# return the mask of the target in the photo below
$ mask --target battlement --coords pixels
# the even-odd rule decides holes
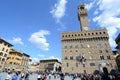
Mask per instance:
[[[83,9],[85,10],[81,10],[77,13],[81,16],[82,15],[88,15],[87,9]]]
[[[78,12],[79,16],[83,15],[87,15],[88,13],[87,8],[86,10],[84,4],[80,4],[78,7]]]
[[[72,39],[78,40],[76,39],[81,39],[88,38],[86,39],[91,38],[107,38],[108,40],[109,37],[107,32],[106,29],[102,29],[100,30],[94,30],[88,31],[84,31],[80,32],[82,31],[70,32],[65,32],[61,33],[61,38],[62,42],[64,40],[72,40],[70,39],[74,40]]]

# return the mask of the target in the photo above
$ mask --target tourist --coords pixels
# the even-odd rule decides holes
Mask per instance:
[[[52,75],[50,72],[47,77],[48,80],[51,79]]]
[[[42,80],[42,76],[39,72],[38,75],[37,80]]]
[[[27,71],[25,75],[25,80],[29,80],[29,73]]]
[[[22,71],[21,75],[20,80],[24,80],[25,75]]]
[[[61,80],[64,80],[64,74],[62,73],[60,74]]]
[[[18,73],[16,71],[12,78],[12,80],[18,80]]]
[[[12,73],[8,72],[7,75],[6,79],[4,80],[11,80],[12,78],[10,74]]]
[[[118,73],[117,78],[119,80],[120,80],[120,73]]]
[[[42,80],[47,80],[47,75],[45,74],[43,74]]]
[[[110,79],[107,68],[105,67],[103,67],[103,71],[102,80],[110,80]]]
[[[113,68],[110,72],[110,76],[109,74],[110,80],[116,80],[117,79],[116,76],[116,72]]]

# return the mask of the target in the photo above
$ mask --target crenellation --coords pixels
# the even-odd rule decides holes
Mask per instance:
[[[95,38],[100,37],[100,38],[104,37],[108,37],[109,39],[109,37],[106,31],[104,30],[100,30],[98,31],[91,31],[85,32],[87,31],[82,32],[84,31],[80,32],[79,31],[77,32],[73,32],[61,33],[61,38],[62,40],[69,39],[75,39],[88,38],[93,38],[94,37]]]

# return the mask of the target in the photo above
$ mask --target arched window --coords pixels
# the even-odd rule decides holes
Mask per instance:
[[[67,49],[67,46],[64,46],[65,49]]]
[[[2,61],[4,62],[5,60],[3,57]]]
[[[70,50],[72,47],[72,45],[70,45]]]
[[[67,63],[67,67],[69,67],[69,63]]]
[[[106,50],[105,49],[106,53],[110,52],[107,50]]]
[[[68,59],[66,55],[64,58],[66,61]]]
[[[7,54],[5,54],[4,57],[7,57]]]
[[[4,51],[4,48],[1,50]]]
[[[107,46],[106,42],[105,44],[104,42],[103,47],[106,48]]]
[[[109,59],[110,61],[111,58],[109,54],[107,57],[107,59]]]
[[[78,48],[78,45],[75,45],[75,48]]]
[[[84,45],[80,44],[80,48],[83,48],[83,46]]]
[[[0,52],[0,56],[3,56],[3,54],[4,53]]]
[[[97,48],[100,48],[101,46],[102,45],[98,43],[97,45],[96,43]]]
[[[70,56],[70,60],[73,60],[73,56]]]

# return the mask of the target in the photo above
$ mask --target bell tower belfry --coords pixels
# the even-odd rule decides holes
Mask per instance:
[[[80,4],[78,7],[78,20],[80,21],[81,31],[91,30],[90,29],[88,19],[88,13],[87,8],[86,10],[84,4]]]

